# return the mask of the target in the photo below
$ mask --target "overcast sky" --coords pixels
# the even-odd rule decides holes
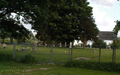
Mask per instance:
[[[120,1],[114,0],[88,0],[89,3],[90,1],[90,5],[89,6],[93,7],[93,15],[95,19],[95,22],[97,26],[100,31],[112,31],[116,24],[115,20],[116,22],[116,20],[120,20]],[[107,41],[106,40],[107,44],[113,41]],[[118,36],[120,36],[120,32],[119,30]]]
[[[90,1],[90,6],[94,7],[93,8],[93,15],[95,19],[95,23],[96,23],[99,30],[102,31],[112,31],[116,24],[115,22],[116,20],[120,20],[120,1],[114,0],[88,0],[89,3]]]

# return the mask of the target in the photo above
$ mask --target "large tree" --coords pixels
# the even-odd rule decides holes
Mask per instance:
[[[86,43],[86,41],[91,39],[95,39],[98,33],[98,30],[94,21],[92,14],[92,7],[88,6],[90,4],[86,1],[88,0],[74,0],[76,1],[70,0],[60,0],[52,1],[54,0],[49,0],[48,4],[43,8],[45,9],[39,9],[37,8],[41,8],[40,7],[39,5],[36,9],[38,9],[37,12],[40,12],[35,14],[38,14],[36,18],[35,16],[35,21],[33,25],[33,29],[37,30],[38,34],[37,33],[37,38],[41,37],[41,40],[46,41],[48,38],[48,36],[50,40],[52,40],[60,42],[68,42],[68,43],[72,41],[78,37],[79,36],[81,37],[84,43]],[[45,12],[46,11],[48,12]]]
[[[98,31],[99,31],[97,27],[96,26],[95,22],[92,16],[87,18],[82,18],[82,20],[81,20],[83,25],[82,26],[80,35],[81,39],[81,40],[83,43],[83,48],[85,48],[85,46],[87,42],[87,41],[92,39],[92,41],[95,41],[97,39]]]
[[[90,4],[85,0],[78,0],[80,1],[76,0],[77,1],[69,0],[59,0],[61,1],[51,4],[50,10],[54,12],[55,12],[59,13],[56,15],[57,17],[50,19],[50,21],[49,26],[50,36],[51,34],[53,39],[58,41],[65,42],[65,41],[69,43],[70,41],[74,41],[73,40],[78,38],[79,37],[80,37],[84,44],[85,45],[87,41],[87,40],[96,39],[96,37],[98,33],[98,28],[96,26],[95,21],[93,17],[92,11],[92,7],[88,6]]]
[[[91,40],[96,40],[97,39],[98,31],[99,31],[97,27],[96,26],[92,11],[92,7],[90,7],[88,2],[85,1],[87,0],[84,0],[83,2],[84,6],[83,4],[84,11],[82,11],[81,17],[78,17],[80,21],[80,24],[82,25],[78,25],[79,31],[80,31],[79,35],[80,39],[83,43],[83,48],[85,48],[86,43],[88,42],[86,41],[93,39]]]
[[[63,42],[61,43],[66,42],[68,43],[74,40],[74,36],[75,36],[73,28],[72,20],[75,16],[72,15],[72,7],[74,8],[76,6],[72,6],[72,5],[73,1],[71,0],[70,1],[66,0],[59,0],[58,2],[54,3],[51,4],[50,9],[56,16],[55,17],[50,19],[49,26],[49,32],[50,30],[49,35],[51,35],[53,41],[54,40],[59,42]]]
[[[51,0],[16,0],[2,0],[0,3],[0,11],[2,11],[2,13],[0,13],[1,19],[6,19],[3,17],[8,16],[13,12],[17,14],[17,16],[16,18],[18,22],[16,23],[20,24],[19,23],[20,16],[25,17],[21,20],[25,23],[30,23],[32,24],[32,28],[36,30],[38,34],[37,37],[41,37],[42,39],[40,40],[46,41],[48,38],[49,36],[49,40],[54,40],[60,42],[68,42],[68,43],[72,41],[77,37],[79,36],[83,37],[79,34],[83,34],[81,33],[86,32],[88,31],[84,31],[87,26],[87,25],[89,22],[92,28],[92,23],[91,23],[93,19],[90,20],[91,17],[92,15],[92,9],[88,4],[87,0],[55,0],[57,1]],[[87,23],[83,23],[84,21],[85,20],[89,20]],[[94,31],[95,26],[94,22],[93,29]],[[87,35],[87,34],[89,35],[88,33],[84,33]],[[93,34],[92,32],[89,34]],[[92,35],[95,36],[97,35]]]

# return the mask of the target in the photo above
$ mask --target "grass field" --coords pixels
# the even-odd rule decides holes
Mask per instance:
[[[77,68],[67,68],[61,65],[47,65],[41,64],[43,65],[37,64],[26,64],[11,62],[7,63],[3,62],[0,62],[0,67],[1,65],[0,70],[0,75],[119,75],[120,73],[109,72],[101,71],[92,70]]]
[[[56,64],[52,65],[36,64],[25,64],[17,62],[0,62],[0,75],[119,75],[120,73],[109,72],[101,71],[92,70],[77,68],[67,68],[62,65]],[[99,57],[99,49],[95,49],[95,51],[94,53],[92,48],[87,48],[83,50],[82,48],[74,47],[73,50],[73,57],[72,57],[74,61],[77,57],[78,59],[76,60],[92,61],[92,62],[97,61],[98,61]],[[50,54],[49,56],[51,48],[52,47],[36,47],[35,50],[35,56],[39,61],[40,62],[50,62]],[[55,47],[57,48],[53,48],[53,62],[64,62],[64,63],[68,61],[68,56],[70,55],[56,55],[56,53],[64,54],[68,54],[69,53],[69,49],[67,48],[61,48]],[[101,62],[112,62],[112,49],[102,49],[101,54]],[[7,45],[7,49],[3,49],[1,45],[0,47],[1,49],[0,48],[0,53],[7,54],[11,54],[12,56],[13,52],[13,46],[11,45]],[[16,57],[21,59],[24,54],[21,50],[23,46],[17,45],[16,47],[16,51],[18,48],[20,51],[16,52]],[[120,54],[119,56],[120,50],[116,50],[116,63],[120,63]],[[29,50],[25,52],[25,54],[31,54],[33,53],[31,52],[33,51]],[[28,46],[25,48],[29,47],[29,49],[32,49],[32,47]],[[41,54],[49,54],[47,55],[39,55]],[[85,59],[85,58],[89,58],[90,59]]]
[[[32,47],[30,46],[26,46],[26,47],[28,50],[24,52],[24,51],[22,51],[23,46],[21,45],[17,45],[15,48],[21,51],[16,51],[16,58],[22,58],[22,55],[23,57],[25,52],[26,55],[30,54],[31,56],[31,54],[35,55],[36,58],[39,59],[39,62],[48,62],[46,63],[50,62],[50,57],[51,47],[45,47],[41,46],[39,47],[35,47],[35,52],[33,52],[31,51]],[[94,53],[92,48],[87,48],[85,49],[77,47],[74,47],[73,49],[72,58],[74,61],[77,57],[78,61],[79,59],[87,61],[98,61],[99,59],[99,50],[100,49],[96,48]],[[64,62],[68,61],[68,60],[70,57],[69,53],[69,49],[67,48],[61,47],[63,48],[58,47],[54,47],[53,49],[53,53],[52,58],[53,58],[53,62]],[[114,50],[110,49],[102,49],[101,54],[101,62],[112,62],[112,51]],[[7,49],[0,49],[0,53],[9,54],[13,55],[13,46],[11,45],[7,45]],[[120,63],[120,51],[118,48],[116,51],[116,63]],[[67,55],[59,55],[61,54],[69,54]],[[87,59],[84,59],[85,58]]]

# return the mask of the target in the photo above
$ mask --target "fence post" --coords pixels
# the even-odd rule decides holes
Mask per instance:
[[[69,49],[68,59],[70,62],[70,47]]]
[[[25,58],[25,54],[26,46],[24,47],[25,44],[23,42],[22,47],[22,57]]]
[[[113,41],[113,51],[112,58],[112,62],[115,63],[116,59],[116,52],[115,45],[115,41]]]
[[[23,56],[25,59],[25,55],[26,47],[26,42],[25,44],[25,49],[23,49],[24,53],[24,56]]]
[[[53,44],[51,45],[50,56],[50,62],[52,65],[53,53]]]
[[[35,49],[36,45],[34,43],[34,47],[33,56],[35,55]]]
[[[35,47],[33,42],[32,44],[32,56],[34,56],[35,52]]]
[[[71,62],[72,60],[72,42],[70,42],[70,44],[69,48],[71,51]]]
[[[100,64],[101,56],[101,41],[100,39],[100,43],[99,54],[99,62]]]
[[[13,44],[13,60],[16,56],[15,55],[15,41]]]
[[[72,60],[72,47],[71,49],[71,62]]]

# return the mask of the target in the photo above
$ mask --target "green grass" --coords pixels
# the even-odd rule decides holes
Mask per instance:
[[[84,60],[87,61],[94,61],[98,62],[99,58],[99,50],[100,49],[96,48],[94,53],[92,48],[81,49],[83,48],[73,48],[73,52],[72,57],[73,55],[72,59],[74,60],[76,58],[81,57],[92,58],[89,60]],[[35,47],[35,54],[34,53],[33,51],[33,56],[34,54],[35,56],[39,61],[40,62],[44,62],[49,63],[50,61],[50,55],[51,47]],[[71,55],[59,55],[62,54],[69,54],[69,50],[68,48],[64,48],[54,47],[53,50],[53,54],[52,59],[53,57],[53,62],[66,62],[68,61],[70,57],[69,56]],[[101,62],[112,62],[112,51],[114,50],[110,49],[102,49],[101,54]],[[26,46],[20,45],[16,45],[16,50],[18,49],[21,51],[16,51],[16,57],[17,59],[21,59],[24,55],[24,53],[27,55],[30,54],[32,54],[32,50],[31,52],[32,47],[28,46],[25,47],[29,50],[27,51],[23,52],[25,51],[20,50],[24,47]],[[11,45],[7,45],[7,49],[3,49],[1,46],[2,49],[0,49],[0,53],[7,54],[11,54],[12,56],[13,52],[13,46]],[[118,48],[116,51],[116,63],[120,63],[120,51]],[[45,54],[46,55],[41,55],[41,54]]]
[[[17,62],[0,62],[0,75],[97,75],[95,74],[100,75],[119,75],[120,73],[109,72],[101,71],[92,70],[77,68],[67,68],[62,65],[47,65],[41,64],[43,65],[37,64],[24,64]],[[99,49],[95,49],[95,51],[94,53],[92,48],[87,48],[83,50],[82,48],[73,48],[73,61],[76,58],[80,57],[84,57],[91,58],[90,60],[83,60],[86,61],[98,62],[99,56]],[[40,55],[43,54],[50,54],[51,47],[36,47],[35,54],[36,52],[35,56],[39,61],[40,62],[44,62],[49,63],[50,61],[50,55]],[[102,49],[101,54],[101,62],[112,62],[112,49]],[[68,56],[70,55],[59,55],[53,54],[53,62],[64,62],[64,63],[68,61]],[[2,46],[0,46],[1,50],[0,48],[0,53],[3,54],[11,54],[12,56],[13,52],[13,46],[11,45],[7,45],[7,49],[3,49]],[[53,53],[66,54],[70,53],[68,48],[59,48],[55,47],[57,48],[53,48]],[[19,51],[17,52],[16,50],[16,58],[21,59],[23,55],[24,54],[21,50],[23,46],[21,45],[16,45],[16,49],[20,49],[20,53]],[[116,63],[120,63],[120,50],[116,50]],[[25,52],[27,54],[32,54],[31,50],[29,50]],[[32,49],[32,47],[28,46],[25,48],[29,47],[29,49]],[[48,68],[47,70],[43,70],[44,68]]]
[[[120,73],[109,72],[101,71],[92,70],[77,68],[67,68],[62,65],[46,65],[42,64],[44,65],[38,64],[27,64],[17,63],[13,62],[5,63],[0,62],[0,67],[1,65],[0,70],[0,75],[119,75]]]
[[[96,48],[94,53],[92,48],[81,49],[83,48],[73,48],[73,52],[72,57],[73,55],[72,59],[74,60],[76,58],[81,57],[92,58],[89,60],[84,60],[87,61],[94,61],[98,62],[99,58],[99,50],[100,49]],[[35,54],[34,53],[33,51],[33,56],[34,54],[35,56],[39,61],[40,62],[44,62],[49,63],[50,61],[50,55],[51,47],[35,47]],[[54,47],[53,50],[53,57],[52,55],[53,59],[53,62],[66,62],[68,61],[70,57],[69,56],[71,55],[59,55],[62,54],[69,54],[69,50],[68,48],[64,48]],[[112,62],[112,51],[114,50],[110,49],[102,49],[101,54],[101,62]],[[18,49],[21,51],[16,51],[16,57],[17,59],[21,59],[24,55],[24,53],[27,55],[30,54],[32,54],[32,50],[31,52],[32,47],[31,46],[27,46],[25,47],[29,50],[27,51],[23,52],[25,51],[20,50],[24,47],[26,46],[20,45],[16,45],[16,50]],[[1,46],[2,49],[0,49],[0,53],[7,54],[11,54],[12,56],[13,52],[13,46],[11,45],[7,45],[7,49],[3,49]],[[120,63],[120,51],[118,48],[116,51],[116,63]],[[46,55],[41,55],[41,54],[45,54]]]

